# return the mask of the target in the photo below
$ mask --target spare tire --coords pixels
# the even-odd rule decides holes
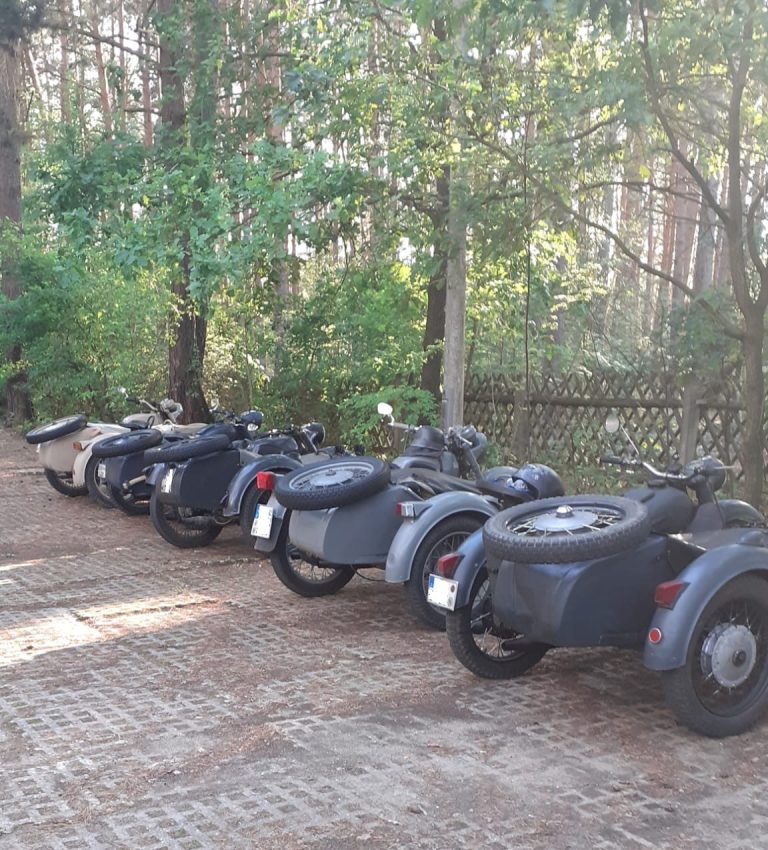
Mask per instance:
[[[146,465],[182,461],[227,449],[231,444],[229,437],[223,434],[203,437],[195,437],[188,440],[182,440],[172,445],[162,446],[148,450],[145,455]]]
[[[162,432],[154,429],[147,429],[133,431],[129,433],[117,435],[94,443],[92,449],[92,455],[99,458],[107,458],[121,456],[139,452],[159,445],[163,438]]]
[[[583,495],[568,497],[558,497],[531,502],[504,510],[489,519],[483,530],[484,543],[489,554],[503,560],[525,563],[567,563],[608,556],[639,545],[651,533],[651,520],[644,504],[626,498],[597,495]]]
[[[73,415],[58,419],[37,427],[29,431],[25,436],[26,441],[30,444],[35,445],[50,441],[67,435],[75,432],[86,426],[87,420],[84,415]]]
[[[297,469],[277,480],[274,492],[277,499],[284,506],[293,510],[317,510],[343,506],[375,494],[388,486],[390,479],[390,466],[385,462],[373,457],[341,457]]]

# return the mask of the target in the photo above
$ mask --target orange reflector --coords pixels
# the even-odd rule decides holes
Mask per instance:
[[[77,441],[73,443],[73,447],[77,452],[83,451],[83,447],[81,442]]]

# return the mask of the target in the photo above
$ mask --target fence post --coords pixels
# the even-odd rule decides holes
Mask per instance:
[[[679,459],[684,463],[694,458],[698,442],[699,422],[699,407],[698,400],[702,391],[702,385],[696,377],[692,377],[686,380],[683,390]]]

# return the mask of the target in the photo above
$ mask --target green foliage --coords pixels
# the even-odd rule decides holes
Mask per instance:
[[[394,420],[411,424],[426,424],[439,425],[438,414],[433,396],[427,392],[410,386],[383,386],[375,392],[357,394],[341,401],[339,405],[340,427],[341,439],[349,445],[360,444],[368,447],[372,442],[372,435],[381,428],[382,418],[377,412],[377,404],[383,401],[392,405]]]

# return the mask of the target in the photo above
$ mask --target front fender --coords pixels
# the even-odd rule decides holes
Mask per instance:
[[[726,527],[736,527],[742,525],[746,527],[754,526],[763,528],[766,524],[766,519],[760,512],[747,502],[735,499],[722,499],[718,504]]]
[[[262,471],[288,472],[303,465],[298,461],[286,455],[277,454],[273,455],[266,455],[255,460],[247,463],[239,470],[229,485],[227,502],[222,513],[226,516],[236,516],[240,514],[243,499],[249,487],[253,484],[256,473]]]
[[[715,594],[731,580],[746,573],[757,573],[768,579],[768,549],[761,546],[742,543],[736,543],[709,550],[696,559],[678,575],[676,580],[689,584],[681,593],[673,609],[658,608],[648,629],[657,628],[661,631],[662,639],[658,644],[652,644],[646,639],[644,651],[644,664],[649,669],[658,671],[675,669],[683,666],[696,625],[705,608]]]
[[[498,512],[491,502],[478,494],[466,492],[448,492],[433,497],[423,502],[416,503],[418,508],[418,515],[413,519],[405,519],[397,531],[388,552],[385,569],[385,578],[386,582],[401,583],[409,580],[416,552],[427,534],[439,523],[450,517],[462,514],[471,514],[483,519],[489,518]]]

